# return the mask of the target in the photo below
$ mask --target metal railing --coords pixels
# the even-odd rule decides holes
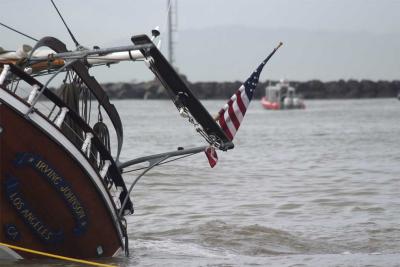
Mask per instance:
[[[60,130],[67,139],[83,154],[102,179],[105,186],[109,191],[114,184],[115,188],[119,188],[123,191],[127,192],[126,186],[122,178],[120,171],[110,153],[97,136],[91,127],[83,120],[84,119],[54,93],[34,78],[26,73],[15,65],[4,65],[3,70],[0,75],[0,84],[3,88],[7,88],[7,84],[8,80],[18,80],[17,87],[22,80],[31,86],[32,90],[37,90],[40,94],[34,92],[34,102],[27,100],[25,102],[29,107],[29,111],[24,115],[27,117],[34,112],[42,116],[50,123]],[[36,107],[34,105],[38,102],[39,96],[43,96],[54,105],[50,112],[47,116]],[[64,121],[67,116],[78,128],[78,132],[72,128],[69,124]],[[72,137],[65,134],[61,129],[63,127],[67,128],[74,136]],[[10,93],[18,96],[17,88],[11,88]],[[113,199],[115,207],[120,207],[122,203],[116,203],[117,199]],[[54,113],[55,106],[58,110],[51,121],[50,116]],[[90,145],[86,144],[86,147],[83,147],[88,136]],[[84,138],[82,138],[82,133],[84,133]],[[11,78],[11,75],[16,76]],[[24,101],[21,97],[18,98]]]

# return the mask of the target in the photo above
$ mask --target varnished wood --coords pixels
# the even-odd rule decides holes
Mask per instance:
[[[102,256],[112,256],[122,245],[121,240],[111,215],[101,194],[79,162],[62,147],[57,141],[53,140],[22,115],[2,102],[0,106],[0,126],[4,129],[0,135],[0,241],[23,247],[70,257],[85,258],[98,258],[97,247],[101,245],[104,252]],[[88,224],[86,232],[79,237],[72,232],[76,224],[70,208],[57,190],[47,180],[31,167],[27,166],[16,167],[14,163],[17,153],[26,152],[39,155],[55,169],[70,185],[86,212]],[[40,239],[21,217],[11,203],[5,189],[5,183],[7,175],[16,177],[20,185],[20,193],[34,212],[50,229],[63,231],[64,241],[54,244],[47,244]],[[5,233],[5,225],[16,225],[21,238],[17,241],[10,240]],[[23,258],[32,258],[36,256],[23,253]]]

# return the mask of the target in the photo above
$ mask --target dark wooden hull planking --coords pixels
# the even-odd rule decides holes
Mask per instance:
[[[62,145],[17,111],[5,103],[0,103],[0,125],[2,129],[0,137],[0,242],[31,249],[76,258],[90,258],[114,256],[123,246],[117,223],[113,219],[114,206],[106,203],[104,191],[98,189],[105,185],[94,182],[81,162]],[[22,252],[17,252],[22,258],[33,258],[40,257],[33,254]]]

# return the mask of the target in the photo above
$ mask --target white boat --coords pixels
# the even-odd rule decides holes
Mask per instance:
[[[267,85],[265,92],[266,92],[264,97],[262,97],[261,102],[262,106],[266,109],[276,110],[285,109],[305,109],[305,105],[302,98],[296,95],[296,91],[294,87],[290,86],[289,82],[286,80],[282,80],[274,85]]]

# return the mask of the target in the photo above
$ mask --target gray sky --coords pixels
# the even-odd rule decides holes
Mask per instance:
[[[193,81],[221,80],[243,80],[280,40],[285,45],[273,59],[261,79],[278,79],[284,77],[298,80],[319,79],[324,80],[343,79],[400,79],[400,1],[394,0],[217,0],[211,1],[189,0],[178,0],[178,29],[176,51],[176,66]],[[166,20],[166,0],[127,1],[83,0],[55,0],[71,29],[80,43],[89,47],[94,46],[125,45],[130,43],[130,37],[135,34],[147,33],[156,25],[161,25],[161,30],[165,32]],[[0,21],[37,38],[49,35],[62,39],[72,50],[73,44],[49,1],[43,0],[1,0]],[[123,81],[152,79],[149,71],[140,63],[126,63],[108,69],[102,67],[92,71],[100,81]],[[32,44],[30,40],[21,37],[6,29],[0,28],[1,46],[7,49],[14,49],[22,43]]]

